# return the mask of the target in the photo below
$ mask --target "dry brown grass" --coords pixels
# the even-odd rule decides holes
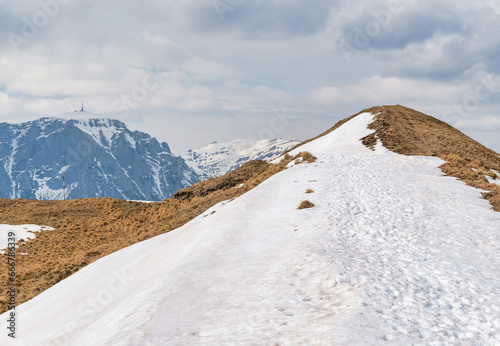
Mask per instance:
[[[500,185],[489,183],[485,176],[495,174],[491,169],[500,170],[500,157],[497,153],[474,140],[448,124],[433,117],[403,106],[402,105],[374,107],[363,111],[375,114],[379,113],[370,127],[375,130],[375,143],[370,139],[365,138],[366,142],[375,144],[377,139],[380,139],[383,145],[390,150],[403,155],[437,156],[447,162],[440,167],[446,175],[455,177],[463,181],[468,185],[489,191],[482,196],[489,200],[496,211],[500,211]]]
[[[325,136],[361,113],[369,112],[377,115],[374,122],[369,126],[376,131],[374,133],[361,139],[362,143],[372,150],[379,139],[388,150],[405,155],[434,156],[439,157],[447,162],[440,167],[445,175],[455,177],[474,187],[487,190],[482,196],[490,201],[496,211],[500,211],[500,185],[489,183],[485,175],[493,176],[495,174],[492,170],[500,171],[500,158],[499,154],[479,143],[448,124],[418,111],[400,105],[382,106],[369,108],[336,123],[333,127],[316,137],[301,143],[290,150],[290,151],[318,138]]]
[[[305,201],[302,201],[298,207],[299,210],[303,209],[312,208],[316,206],[311,202],[307,200],[303,200]]]
[[[296,156],[300,156],[301,157],[303,161],[310,163],[316,162],[317,158],[313,155],[310,153],[306,151],[307,152],[301,152]]]
[[[305,193],[308,194],[314,193],[315,192],[311,189],[307,189]]]
[[[156,203],[145,203],[126,201],[109,198],[60,201],[12,200],[0,199],[0,223],[11,224],[34,224],[51,226],[57,230],[40,232],[35,239],[19,244],[17,254],[28,253],[17,258],[16,276],[19,284],[17,302],[22,303],[34,297],[85,266],[107,255],[126,247],[177,228],[181,226],[219,202],[233,199],[252,189],[273,175],[285,169],[288,163],[300,157],[310,158],[310,152],[292,157],[287,154],[279,164],[271,164],[261,161],[250,162],[223,176],[199,183],[187,189],[181,190],[170,199]],[[7,259],[2,255],[0,266],[0,313],[7,311]]]

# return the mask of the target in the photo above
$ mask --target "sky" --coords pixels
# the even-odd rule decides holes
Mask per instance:
[[[81,118],[87,115],[73,112],[80,109],[83,99],[88,112],[124,121],[129,128],[146,132],[169,144],[176,153],[204,146],[213,141],[225,142],[239,138],[260,139],[271,138],[308,139],[331,127],[337,121],[369,107],[390,104],[402,104],[443,120],[500,153],[500,3],[496,0],[465,1],[461,0],[378,0],[364,1],[318,0],[312,1],[284,0],[26,0],[20,1],[0,0],[0,122],[21,122],[48,116]]]

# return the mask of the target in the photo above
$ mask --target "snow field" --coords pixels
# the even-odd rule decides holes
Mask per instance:
[[[326,167],[336,165],[340,173],[330,180],[323,194],[337,198],[323,201],[329,209],[323,228],[329,233],[323,244],[318,246],[318,252],[323,251],[329,262],[337,265],[340,282],[349,285],[362,301],[361,305],[344,317],[344,329],[336,340],[349,344],[390,342],[394,344],[428,344],[459,343],[500,344],[500,280],[497,274],[500,263],[500,216],[492,210],[488,202],[480,198],[480,192],[452,178],[440,177],[441,173],[438,168],[441,160],[430,158],[417,158],[392,155],[372,155],[361,158],[351,155],[330,156],[323,158]],[[323,250],[327,243],[329,251]],[[324,180],[327,174],[321,174]]]
[[[374,153],[355,140],[371,133],[366,127],[373,115],[360,115],[330,134],[298,149],[310,151],[319,158],[316,163],[296,165],[272,177],[253,190],[231,202],[220,203],[179,229],[134,245],[95,262],[18,308],[21,325],[16,345],[46,344],[51,345],[166,345],[302,344],[315,345],[387,344],[391,345],[500,344],[500,225],[500,217],[481,196],[480,191],[452,178],[442,176],[439,158],[398,156],[378,146]],[[303,199],[311,200],[317,207],[298,211],[297,207]],[[15,344],[2,334],[0,340],[1,345]],[[315,190],[313,194],[304,194],[307,189]]]

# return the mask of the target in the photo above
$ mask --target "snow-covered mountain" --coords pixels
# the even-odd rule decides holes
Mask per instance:
[[[62,199],[65,193],[67,198],[108,197],[137,200],[163,200],[179,190],[199,181],[197,174],[179,157],[172,154],[167,143],[161,143],[145,133],[129,130],[124,123],[117,120],[99,118],[82,120],[70,120],[58,118],[43,118],[19,124],[0,123],[0,198],[50,199]],[[65,192],[63,188],[63,174],[65,178]],[[70,117],[81,113],[69,113]],[[85,113],[86,118],[93,114]]]
[[[214,142],[205,147],[194,150],[189,150],[185,153],[181,155],[186,161],[189,166],[194,169],[201,178],[202,181],[212,177],[220,176],[237,168],[249,161],[254,160],[260,160],[269,161],[297,145],[300,141],[296,140],[274,139],[255,140],[245,139],[239,139],[234,141],[225,143],[220,143]]]
[[[1,315],[4,333],[0,334],[1,345],[65,344],[76,345],[199,345],[270,344],[325,345],[410,345],[459,344],[500,345],[500,277],[497,272],[500,265],[500,216],[481,196],[481,191],[451,177],[444,177],[439,167],[444,162],[437,157],[400,155],[388,150],[378,141],[369,149],[359,141],[374,133],[366,127],[375,119],[372,113],[361,113],[333,131],[295,150],[312,152],[318,158],[315,163],[294,165],[270,178],[239,198],[218,204],[179,229],[134,245],[98,260],[29,301],[16,308],[14,317],[8,313]],[[8,318],[20,319],[15,341],[7,336]],[[298,211],[297,207],[305,198],[315,204],[313,208]]]

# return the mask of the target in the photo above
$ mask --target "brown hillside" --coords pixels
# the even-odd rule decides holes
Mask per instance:
[[[290,151],[313,140],[326,135],[361,113],[369,112],[377,115],[374,122],[368,126],[376,132],[362,139],[363,144],[372,149],[379,139],[388,150],[404,155],[437,156],[447,162],[440,167],[446,175],[455,177],[474,187],[489,191],[483,194],[484,198],[488,199],[496,211],[500,211],[500,185],[489,183],[485,176],[496,177],[492,169],[500,172],[500,155],[474,140],[450,125],[433,117],[409,108],[399,105],[392,106],[381,106],[369,108],[336,123],[335,126],[316,137],[310,140],[302,142]]]
[[[437,156],[447,162],[440,167],[446,175],[455,177],[474,187],[489,191],[482,195],[490,201],[496,211],[500,211],[500,185],[489,183],[485,176],[495,177],[495,173],[491,169],[500,171],[500,155],[474,140],[448,124],[433,117],[403,106],[388,106],[374,107],[363,111],[375,114],[379,113],[369,128],[375,129],[375,134],[371,136],[381,140],[382,144],[388,149],[397,153],[405,155]],[[373,143],[369,138],[364,138],[364,142]]]
[[[37,234],[36,238],[26,242],[20,241],[17,253],[16,277],[18,284],[17,304],[20,304],[34,297],[85,266],[107,255],[134,244],[177,228],[191,220],[219,202],[233,199],[249,191],[273,175],[285,169],[289,162],[300,157],[309,162],[315,159],[310,153],[301,153],[295,157],[287,156],[278,164],[271,164],[261,161],[252,161],[221,177],[210,179],[178,192],[171,199],[155,203],[146,203],[126,201],[109,198],[60,201],[12,200],[0,199],[0,222],[6,224],[33,224],[44,225],[57,228],[53,231],[43,231]],[[6,255],[2,255],[0,266],[0,313],[7,311],[7,262]]]

